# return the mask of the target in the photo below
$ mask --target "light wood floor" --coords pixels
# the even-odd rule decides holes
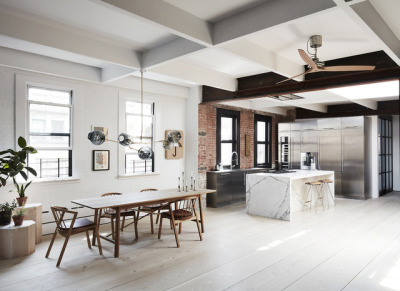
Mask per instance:
[[[203,241],[199,242],[195,224],[185,224],[181,236],[181,248],[176,248],[173,233],[166,222],[161,241],[150,233],[148,220],[139,224],[139,240],[134,242],[133,227],[124,231],[124,243],[121,247],[120,258],[113,258],[113,248],[110,243],[103,241],[104,256],[99,256],[97,247],[89,250],[83,236],[71,237],[60,268],[56,268],[56,262],[63,240],[56,241],[49,259],[44,258],[49,242],[49,237],[37,247],[35,253],[25,258],[0,261],[0,290],[45,290],[49,289],[66,290],[163,290],[167,289],[182,290],[339,290],[400,290],[400,193],[393,193],[378,199],[365,201],[337,199],[337,207],[317,213],[308,211],[296,214],[292,222],[284,222],[246,215],[244,203],[216,209],[206,209],[206,230]]]

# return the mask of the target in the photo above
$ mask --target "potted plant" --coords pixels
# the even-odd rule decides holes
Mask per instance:
[[[10,223],[11,221],[11,216],[12,212],[16,207],[17,209],[17,205],[14,199],[13,202],[10,204],[7,202],[0,204],[0,225],[6,225]]]
[[[19,226],[22,225],[24,219],[24,215],[26,210],[22,207],[16,210],[16,214],[12,216],[15,226]]]
[[[33,168],[26,166],[26,159],[28,154],[33,154],[38,152],[35,148],[28,146],[26,141],[21,135],[18,139],[18,146],[22,149],[19,151],[15,151],[11,149],[6,150],[0,152],[0,187],[5,187],[8,177],[15,177],[20,174],[26,181],[28,178],[26,170],[35,176],[37,175],[36,171]]]
[[[28,198],[25,194],[26,188],[33,182],[31,181],[24,186],[25,185],[21,184],[19,185],[16,181],[14,177],[13,176],[13,181],[16,188],[16,190],[19,195],[20,196],[16,198],[17,201],[19,206],[25,206],[26,202]],[[12,191],[14,190],[10,190],[10,192]]]
[[[19,175],[23,177],[26,181],[28,178],[28,172],[35,176],[37,175],[36,171],[32,168],[26,165],[26,159],[28,154],[32,154],[37,153],[36,149],[30,146],[28,146],[26,141],[21,135],[18,139],[18,145],[21,149],[17,151],[10,149],[0,152],[0,188],[6,186],[8,178],[12,177],[13,179]],[[11,205],[7,202],[0,205],[0,215],[2,224],[9,224],[11,221],[11,211],[16,208],[16,204],[14,200]],[[13,206],[15,203],[15,207]]]

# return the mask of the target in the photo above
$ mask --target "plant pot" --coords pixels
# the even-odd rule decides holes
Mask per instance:
[[[7,225],[11,223],[11,219],[12,211],[10,210],[8,211],[4,211],[0,212],[0,225]]]
[[[20,197],[16,198],[17,201],[19,206],[25,206],[26,202],[28,198],[27,196],[23,196],[25,197]]]
[[[19,226],[22,225],[24,219],[24,215],[18,215],[20,216],[15,215],[13,216],[12,216],[15,226]]]

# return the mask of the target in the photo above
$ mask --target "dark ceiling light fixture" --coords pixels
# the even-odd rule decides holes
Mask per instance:
[[[287,101],[300,99],[304,99],[305,98],[294,94],[289,94],[287,95],[281,95],[275,96],[271,96],[271,98],[281,101]]]
[[[149,142],[143,142],[143,82],[143,75],[144,71],[141,69],[141,129],[140,142],[134,142],[132,137],[125,133],[121,133],[118,137],[118,141],[109,139],[106,139],[104,132],[100,131],[93,131],[88,134],[88,139],[95,145],[100,145],[107,141],[118,143],[123,146],[127,146],[131,149],[137,151],[140,159],[144,160],[148,160],[153,157],[154,153],[151,147],[146,144],[152,145],[153,143],[162,142],[164,149],[169,150],[175,147],[180,147],[182,146],[180,142],[181,138],[181,135],[179,131],[170,131],[168,134],[166,139],[157,141]],[[145,145],[137,149],[133,147],[138,144]]]

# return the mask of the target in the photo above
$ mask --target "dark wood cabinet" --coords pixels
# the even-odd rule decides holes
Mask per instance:
[[[246,169],[248,170],[240,169],[242,170],[220,171],[213,171],[207,172],[207,188],[218,190],[214,193],[207,194],[207,207],[219,207],[246,200],[246,194],[245,175],[249,173],[255,173],[265,171],[261,169]]]

